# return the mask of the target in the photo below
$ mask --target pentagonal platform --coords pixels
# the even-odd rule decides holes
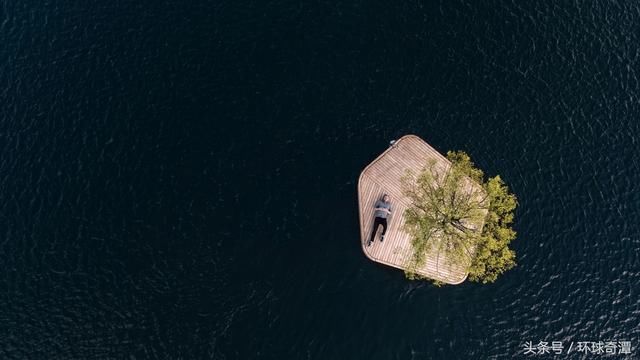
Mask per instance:
[[[401,269],[405,269],[411,254],[411,247],[409,234],[403,231],[404,217],[404,211],[410,204],[410,200],[403,195],[401,189],[401,178],[407,169],[411,169],[415,175],[419,173],[430,160],[435,160],[437,164],[446,167],[450,166],[450,162],[428,144],[415,135],[406,135],[398,140],[365,168],[360,175],[358,186],[359,207],[362,247],[364,252],[371,260]],[[458,284],[464,281],[468,274],[463,267],[449,264],[442,255],[429,254],[425,265],[416,272],[429,278],[450,284]],[[370,247],[366,244],[371,235],[374,218],[374,204],[385,193],[390,194],[393,211],[388,220],[388,227],[384,242],[379,241],[379,232],[375,241]]]

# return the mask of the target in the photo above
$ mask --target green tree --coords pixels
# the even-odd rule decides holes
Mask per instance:
[[[420,278],[416,270],[424,265],[429,253],[436,258],[436,266],[440,266],[439,259],[443,258],[468,270],[470,280],[486,283],[495,281],[500,274],[515,266],[515,253],[507,246],[515,237],[515,232],[510,227],[517,202],[499,176],[494,177],[485,182],[483,172],[475,167],[467,153],[449,151],[447,155],[451,165],[444,166],[434,161],[427,164],[417,176],[409,171],[402,179],[403,192],[411,201],[411,205],[405,212],[405,228],[411,236],[412,253],[405,271],[406,276],[411,279]]]
[[[509,243],[516,238],[516,233],[511,227],[514,211],[517,206],[517,198],[509,192],[508,188],[498,175],[485,182],[483,186],[490,200],[490,205],[485,220],[484,227],[469,270],[469,280],[485,283],[494,282],[498,276],[516,265],[514,251],[508,247]]]

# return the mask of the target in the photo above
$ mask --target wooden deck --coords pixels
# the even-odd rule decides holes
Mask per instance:
[[[365,168],[361,173],[358,184],[359,211],[360,219],[361,240],[363,251],[371,260],[404,270],[411,253],[410,235],[403,230],[404,218],[404,211],[410,204],[410,200],[402,195],[400,178],[404,175],[406,170],[411,169],[416,175],[431,159],[436,160],[437,164],[446,167],[451,164],[446,158],[417,136],[413,135],[406,135],[398,140]],[[464,268],[450,264],[443,258],[437,259],[435,253],[427,256],[426,264],[416,272],[429,278],[450,284],[458,284],[464,281],[468,274]],[[389,194],[393,210],[388,219],[388,227],[384,242],[379,242],[379,237],[382,227],[379,225],[379,232],[371,246],[367,247],[367,242],[371,235],[374,218],[374,204],[385,193]]]

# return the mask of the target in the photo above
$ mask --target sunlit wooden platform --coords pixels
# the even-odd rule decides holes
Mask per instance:
[[[417,174],[432,159],[442,166],[447,167],[451,164],[446,158],[417,136],[413,135],[406,135],[398,140],[365,168],[361,173],[358,184],[359,211],[360,219],[361,243],[364,252],[371,260],[404,270],[410,257],[411,249],[409,234],[402,230],[404,222],[403,216],[404,211],[410,204],[410,200],[402,195],[400,179],[408,168]],[[449,284],[458,284],[464,281],[468,274],[465,269],[448,263],[442,256],[438,259],[435,254],[427,255],[426,265],[416,271],[423,276]],[[374,218],[374,204],[385,193],[390,194],[393,211],[388,220],[388,228],[384,242],[379,242],[379,234],[371,246],[367,248],[367,242],[371,235]],[[382,231],[381,225],[378,234]]]

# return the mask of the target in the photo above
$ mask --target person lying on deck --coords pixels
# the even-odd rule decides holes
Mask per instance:
[[[387,217],[391,214],[392,208],[389,195],[383,194],[382,200],[378,200],[375,204],[375,210],[374,215],[375,217],[374,224],[371,236],[366,246],[370,246],[373,241],[377,231],[379,225],[383,225],[383,228],[380,241],[383,242],[387,228]]]

